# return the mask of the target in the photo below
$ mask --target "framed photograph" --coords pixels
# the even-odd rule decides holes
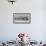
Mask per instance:
[[[13,24],[30,24],[31,22],[31,13],[13,13]]]

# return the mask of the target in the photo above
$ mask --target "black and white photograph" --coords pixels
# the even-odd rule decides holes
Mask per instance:
[[[30,24],[31,22],[31,13],[13,13],[13,24]]]

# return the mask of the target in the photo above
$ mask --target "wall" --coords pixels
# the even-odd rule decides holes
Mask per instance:
[[[16,3],[15,2],[13,6],[10,2],[8,4],[7,0],[0,0],[0,40],[8,40],[15,39],[17,36],[18,32],[25,32],[31,34],[30,38],[31,37],[33,39],[37,40],[38,41],[42,40],[46,40],[46,36],[45,38],[46,32],[46,12],[45,14],[46,10],[45,6],[46,8],[45,4],[45,0],[17,0]],[[13,13],[24,13],[25,11],[26,13],[29,12],[31,13],[31,24],[13,24]]]

